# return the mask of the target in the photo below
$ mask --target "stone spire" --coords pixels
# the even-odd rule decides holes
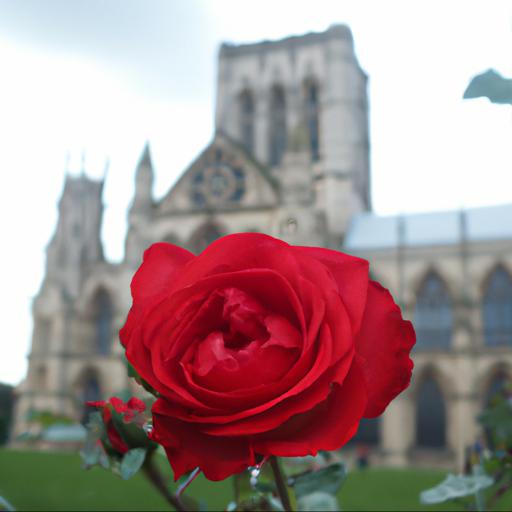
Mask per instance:
[[[136,169],[135,180],[135,191],[130,213],[131,214],[147,214],[151,208],[152,204],[152,192],[154,177],[153,166],[150,151],[149,142],[146,142],[143,152]]]

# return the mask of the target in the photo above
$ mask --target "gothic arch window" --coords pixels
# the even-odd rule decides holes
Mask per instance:
[[[94,302],[95,313],[94,317],[95,337],[95,346],[97,354],[106,355],[110,354],[112,333],[113,313],[112,303],[109,295],[107,291],[101,288],[96,294]]]
[[[205,249],[213,242],[217,239],[223,236],[219,228],[213,224],[206,224],[198,229],[192,237],[190,241],[190,247],[192,252],[199,254]]]
[[[510,382],[509,376],[502,370],[495,373],[489,382],[485,394],[484,406],[490,405],[494,398],[496,398],[498,394],[504,391]]]
[[[311,158],[313,162],[318,161],[320,157],[319,126],[319,94],[318,87],[315,81],[309,80],[305,86],[305,115],[308,132],[310,149],[311,153]]]
[[[501,394],[510,386],[510,379],[505,370],[502,368],[495,372],[490,381],[489,381],[485,390],[484,399],[482,405],[484,410],[491,407],[504,396]],[[491,429],[487,425],[483,429],[487,444],[490,448],[495,448],[495,439]]]
[[[376,418],[363,418],[360,423],[356,435],[351,439],[351,444],[363,444],[373,446],[378,446],[380,442],[380,418],[378,417]]]
[[[512,345],[512,279],[509,273],[500,265],[491,274],[488,279],[484,293],[483,305],[484,338],[486,344],[490,346],[507,345]]]
[[[417,338],[416,348],[420,349],[448,349],[450,345],[453,327],[453,320],[452,301],[445,284],[435,272],[429,272],[423,282],[417,294],[414,316],[414,322]]]
[[[94,370],[87,370],[83,376],[81,388],[81,392],[79,398],[82,408],[82,417],[81,421],[84,425],[87,423],[90,413],[94,411],[95,409],[88,406],[86,402],[102,400],[102,395],[101,388],[97,374]]]
[[[246,88],[239,96],[239,113],[241,142],[250,152],[254,152],[254,101],[252,92]]]
[[[433,376],[429,375],[422,380],[416,395],[416,443],[419,448],[444,448],[446,444],[446,411],[444,399],[438,384]]]
[[[285,93],[283,87],[277,85],[272,88],[270,100],[269,139],[269,147],[270,151],[269,156],[270,166],[278,166],[281,162],[284,153],[286,149],[287,141],[286,114],[286,104]]]

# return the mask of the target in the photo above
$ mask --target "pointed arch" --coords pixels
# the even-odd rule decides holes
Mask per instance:
[[[244,89],[239,96],[239,122],[240,138],[243,145],[252,153],[254,152],[254,112],[255,114],[254,95],[250,89]]]
[[[269,117],[269,162],[271,166],[276,166],[280,165],[284,153],[286,149],[287,143],[286,105],[286,101],[284,88],[280,85],[274,85],[270,94]]]
[[[502,370],[498,370],[492,377],[489,381],[485,394],[485,405],[489,405],[497,395],[503,392],[506,388],[510,381],[510,379],[506,372]]]
[[[417,293],[414,314],[414,322],[417,338],[416,349],[449,349],[450,347],[453,329],[453,309],[452,300],[446,285],[436,272],[431,270],[426,275],[421,284]]]
[[[81,421],[84,425],[87,423],[89,416],[95,409],[87,405],[87,402],[102,400],[102,391],[98,371],[94,368],[85,368],[81,374],[78,381],[78,399],[81,412]]]
[[[215,223],[207,222],[209,223],[204,224],[197,229],[191,237],[189,244],[190,250],[196,254],[199,254],[214,241],[224,235],[222,231]]]
[[[358,443],[372,446],[378,446],[380,443],[380,436],[381,420],[380,416],[375,418],[364,418],[360,421],[358,429],[356,435],[352,438],[351,443],[358,444]]]
[[[484,340],[486,345],[491,346],[497,346],[512,345],[512,278],[510,274],[503,265],[497,265],[489,275],[486,281],[484,289],[482,307],[484,331]]]
[[[476,390],[481,399],[481,407],[486,408],[498,394],[508,388],[512,383],[512,369],[510,365],[505,362],[501,361],[488,368],[483,377],[476,381],[477,390]]]
[[[308,131],[309,143],[311,155],[311,160],[316,163],[320,158],[319,121],[320,114],[319,101],[319,88],[316,80],[312,79],[305,80],[304,89],[304,103],[306,124]]]
[[[482,397],[480,405],[483,411],[491,408],[504,398],[504,392],[509,389],[512,381],[511,377],[510,366],[500,363],[491,368],[488,372],[484,384],[480,383],[480,396]],[[495,448],[495,437],[493,434],[492,429],[488,426],[484,426],[483,431],[487,445],[492,448]]]
[[[416,396],[416,445],[420,448],[436,448],[440,449],[446,447],[446,425],[447,425],[445,401],[437,378],[433,371],[426,371],[416,389],[415,398]]]
[[[113,329],[113,307],[109,292],[105,288],[101,287],[96,291],[94,298],[94,322],[95,344],[95,352],[101,355],[106,355],[110,354]]]

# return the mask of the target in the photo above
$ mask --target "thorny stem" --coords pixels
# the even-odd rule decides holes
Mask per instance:
[[[155,463],[151,454],[149,454],[142,468],[146,476],[171,506],[175,508],[179,512],[186,512],[186,509],[179,497],[178,497],[169,491],[163,477]]]
[[[287,487],[283,474],[280,467],[279,462],[276,456],[272,456],[269,460],[273,473],[279,497],[282,505],[285,511],[290,512],[292,511],[292,509]]]

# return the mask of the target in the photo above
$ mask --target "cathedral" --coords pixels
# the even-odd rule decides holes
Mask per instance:
[[[131,305],[130,282],[145,249],[155,241],[168,241],[198,253],[219,236],[237,232],[264,232],[294,244],[328,247],[369,259],[373,277],[389,288],[417,330],[418,342],[413,352],[415,367],[411,387],[394,401],[380,419],[363,421],[355,441],[371,446],[376,461],[388,465],[426,464],[461,467],[466,448],[482,434],[475,418],[491,396],[512,376],[512,205],[446,212],[380,217],[371,211],[367,79],[357,60],[349,27],[335,24],[325,31],[252,44],[223,44],[219,50],[214,137],[159,202],[152,197],[153,169],[150,147],[146,146],[135,169],[135,193],[129,209],[124,261],[115,265],[104,259],[100,237],[103,183],[84,176],[67,177],[59,204],[59,221],[47,249],[46,275],[33,305],[34,326],[27,378],[19,387],[13,436],[27,431],[30,411],[49,411],[81,421],[86,413],[84,401],[107,397],[131,387],[117,334]]]

